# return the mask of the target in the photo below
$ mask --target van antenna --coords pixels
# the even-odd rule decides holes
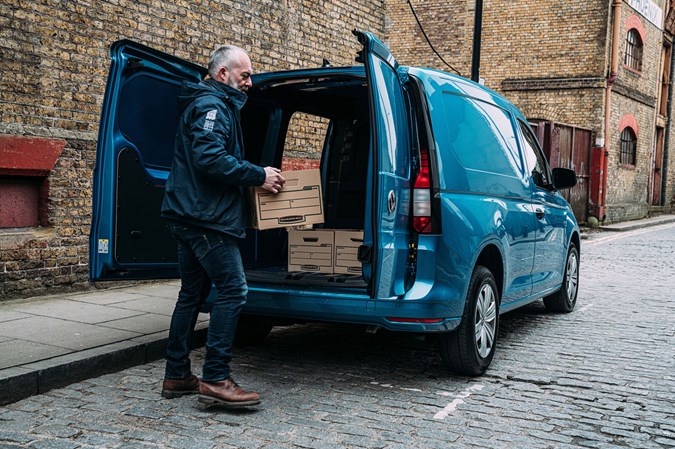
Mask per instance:
[[[410,0],[407,0],[413,15],[422,33],[433,52],[441,59],[441,61],[460,76],[462,76],[460,72],[449,64],[445,60],[438,52],[434,47],[427,35],[420,21]]]

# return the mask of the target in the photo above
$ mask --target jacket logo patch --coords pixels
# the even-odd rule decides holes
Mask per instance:
[[[217,113],[217,111],[218,110],[214,109],[209,111],[206,115],[203,129],[206,131],[212,131],[214,127],[214,121],[216,117]]]

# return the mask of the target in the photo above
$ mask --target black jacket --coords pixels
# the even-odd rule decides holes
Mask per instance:
[[[265,178],[264,168],[243,160],[243,146],[239,115],[246,101],[245,94],[225,84],[210,79],[197,84],[184,82],[178,101],[180,118],[177,130],[172,168],[167,180],[161,214],[164,218],[224,232],[237,237],[244,237],[246,221],[244,187],[263,185]]]

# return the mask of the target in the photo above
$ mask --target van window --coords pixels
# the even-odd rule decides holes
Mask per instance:
[[[510,113],[498,107],[480,100],[464,97],[444,91],[443,99],[447,128],[451,146],[459,161],[465,168],[509,176],[518,177],[522,170],[522,164],[517,150],[516,139]]]
[[[144,165],[154,168],[170,168],[172,163],[173,151],[166,151],[173,148],[179,117],[176,100],[180,92],[181,85],[179,81],[163,79],[159,77],[142,74],[131,78],[123,85],[119,97],[117,115],[118,125],[121,133],[129,142],[133,142],[143,156]],[[144,101],[138,101],[137,98],[144,98]]]
[[[388,69],[387,63],[375,57],[375,64],[379,67],[374,72],[375,89],[381,94],[377,96],[381,104],[375,106],[376,111],[390,111],[382,117],[384,126],[377,128],[378,133],[377,137],[380,148],[386,148],[387,152],[381,152],[378,156],[380,160],[380,168],[383,172],[392,174],[403,178],[407,178],[410,165],[410,155],[409,150],[410,142],[397,142],[397,129],[405,129],[406,125],[400,121],[407,120],[408,114],[403,104],[389,100],[388,92],[397,90],[401,90],[399,79],[396,72]],[[399,110],[392,111],[393,106]]]
[[[539,187],[546,187],[551,185],[545,158],[537,143],[537,140],[525,124],[519,120],[518,122],[523,135],[523,153],[526,163],[527,169],[532,176],[535,184]]]

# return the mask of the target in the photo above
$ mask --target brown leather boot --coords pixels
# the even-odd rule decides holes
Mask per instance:
[[[182,379],[164,379],[162,389],[161,396],[165,398],[170,399],[181,397],[184,395],[195,394],[199,393],[199,388],[200,380],[196,375],[191,375]]]
[[[246,391],[241,388],[230,378],[221,381],[211,383],[201,382],[199,386],[199,396],[198,400],[203,403],[211,405],[222,405],[230,407],[239,407],[256,405],[260,403],[260,397],[258,393]]]

